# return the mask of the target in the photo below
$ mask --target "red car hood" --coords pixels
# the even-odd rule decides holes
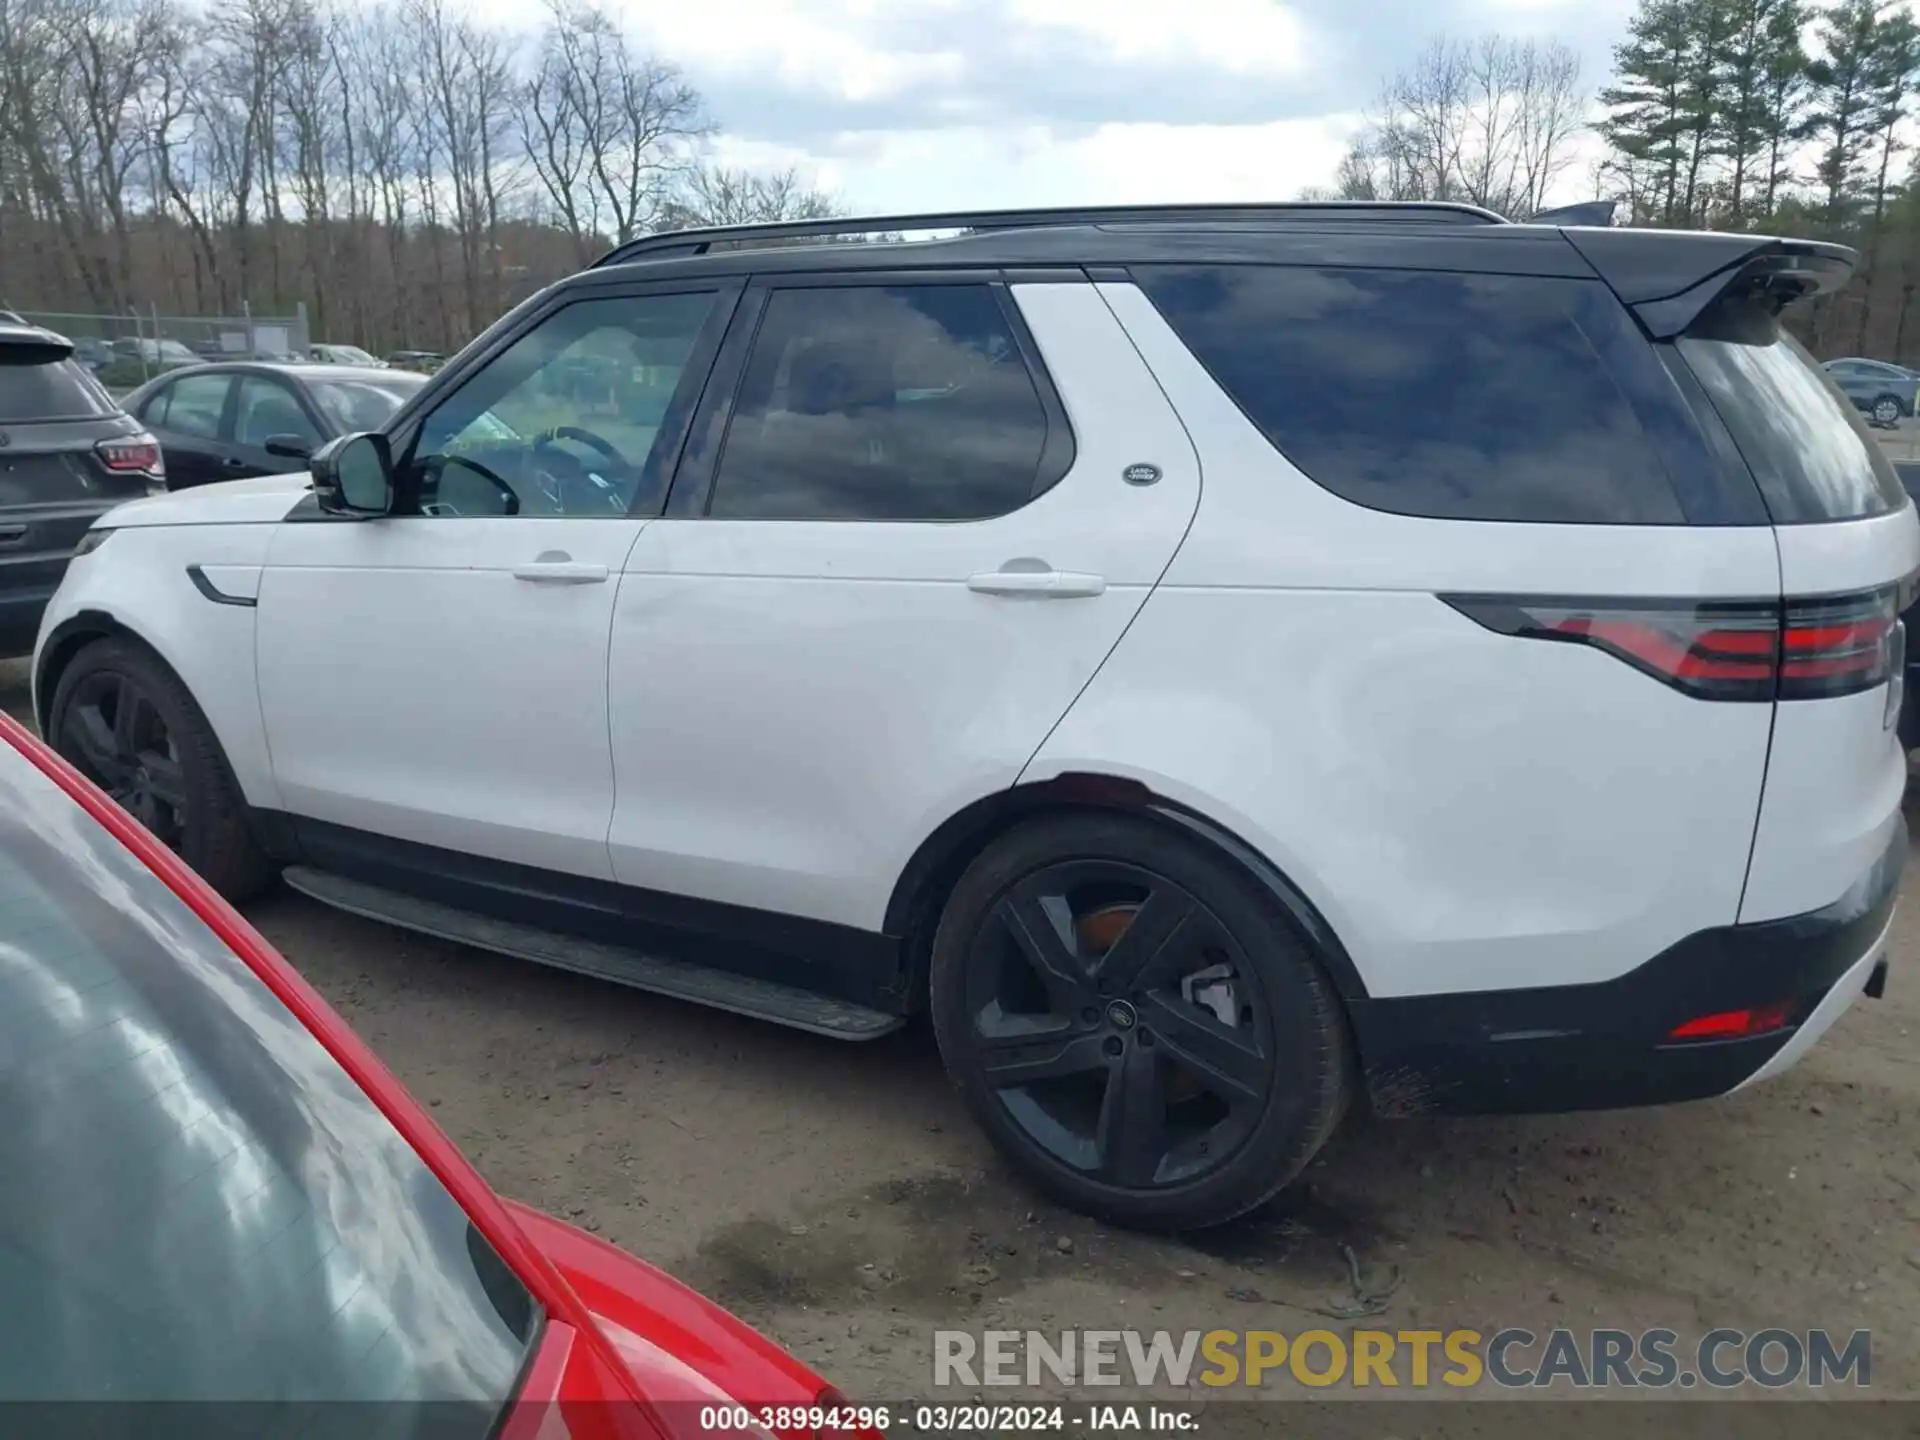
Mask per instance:
[[[599,1238],[516,1202],[506,1201],[514,1219],[531,1242],[545,1253],[590,1311],[635,1378],[643,1394],[659,1406],[662,1419],[676,1432],[699,1434],[698,1409],[702,1404],[738,1403],[750,1406],[813,1405],[828,1386],[823,1378],[739,1319],[663,1272]]]

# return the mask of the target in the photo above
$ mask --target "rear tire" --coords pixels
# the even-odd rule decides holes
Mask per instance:
[[[1300,1172],[1332,1133],[1348,1102],[1350,1053],[1343,1013],[1332,984],[1267,895],[1235,866],[1193,840],[1137,817],[1091,812],[1029,821],[997,840],[966,870],[948,899],[935,936],[929,974],[932,1017],[944,1062],[975,1117],[1004,1156],[1039,1188],[1075,1209],[1120,1225],[1167,1230],[1194,1229],[1223,1223],[1263,1204]]]
[[[272,881],[277,869],[258,845],[249,826],[245,803],[211,726],[185,686],[149,649],[129,639],[113,638],[90,642],[63,670],[49,709],[49,742],[64,757],[172,849],[229,901],[239,902],[258,893]]]
[[[1871,408],[1870,414],[1876,424],[1886,427],[1896,427],[1904,413],[1904,408],[1898,398],[1888,395],[1876,399]]]

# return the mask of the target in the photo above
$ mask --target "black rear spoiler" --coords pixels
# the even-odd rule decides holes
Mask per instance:
[[[1825,242],[1720,232],[1692,232],[1621,228],[1589,229],[1569,228],[1561,232],[1632,311],[1655,340],[1679,335],[1716,300],[1729,293],[1746,292],[1762,297],[1777,310],[1806,296],[1844,287],[1858,258],[1853,249]]]
[[[64,336],[36,326],[0,323],[0,364],[45,364],[70,357],[74,351],[74,344]]]

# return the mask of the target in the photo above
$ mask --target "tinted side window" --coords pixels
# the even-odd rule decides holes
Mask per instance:
[[[1679,350],[1708,393],[1752,471],[1777,525],[1858,518],[1891,512],[1905,503],[1906,495],[1888,460],[1849,402],[1765,306],[1747,299],[1714,306],[1678,342]]]
[[[1007,315],[990,285],[783,288],[772,293],[745,370],[716,476],[710,514],[728,518],[952,521],[985,518],[1013,511],[1033,498],[1047,436],[1047,415]]]
[[[217,440],[231,379],[225,374],[184,376],[162,391],[148,407],[146,417],[175,434]]]
[[[281,382],[249,374],[240,379],[235,426],[235,442],[243,445],[262,449],[270,436],[291,434],[310,444],[318,444],[322,437],[291,390]]]
[[[1135,277],[1182,339],[1272,444],[1315,481],[1344,498],[1382,511],[1441,518],[1538,522],[1680,524],[1687,520],[1644,425],[1575,316],[1600,292],[1597,282],[1466,274],[1253,267],[1136,267]]]
[[[645,514],[657,510],[675,453],[676,418],[705,379],[705,365],[693,365],[696,347],[716,318],[715,291],[590,298],[570,304],[541,320],[476,372],[426,417],[413,451],[418,514],[437,517],[524,516],[624,517],[635,507]]]

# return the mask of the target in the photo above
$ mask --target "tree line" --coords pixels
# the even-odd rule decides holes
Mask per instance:
[[[1899,0],[1641,0],[1606,77],[1590,87],[1572,50],[1554,41],[1493,38],[1433,41],[1407,69],[1388,78],[1327,194],[1347,198],[1464,200],[1522,219],[1568,193],[1617,201],[1616,224],[1745,230],[1840,241],[1862,256],[1847,290],[1818,302],[1795,322],[1818,351],[1920,359],[1920,317],[1913,302],[1920,279],[1920,169],[1914,164],[1912,120],[1920,78],[1920,28]]]
[[[703,98],[671,61],[640,47],[601,0],[551,0],[532,34],[511,34],[481,23],[452,0],[0,0],[0,296],[19,309],[126,313],[130,307],[190,314],[282,313],[305,301],[316,337],[374,347],[452,348],[537,286],[586,264],[610,246],[663,227],[831,215],[836,205],[793,172],[760,173],[717,166],[707,157],[718,127]]]

